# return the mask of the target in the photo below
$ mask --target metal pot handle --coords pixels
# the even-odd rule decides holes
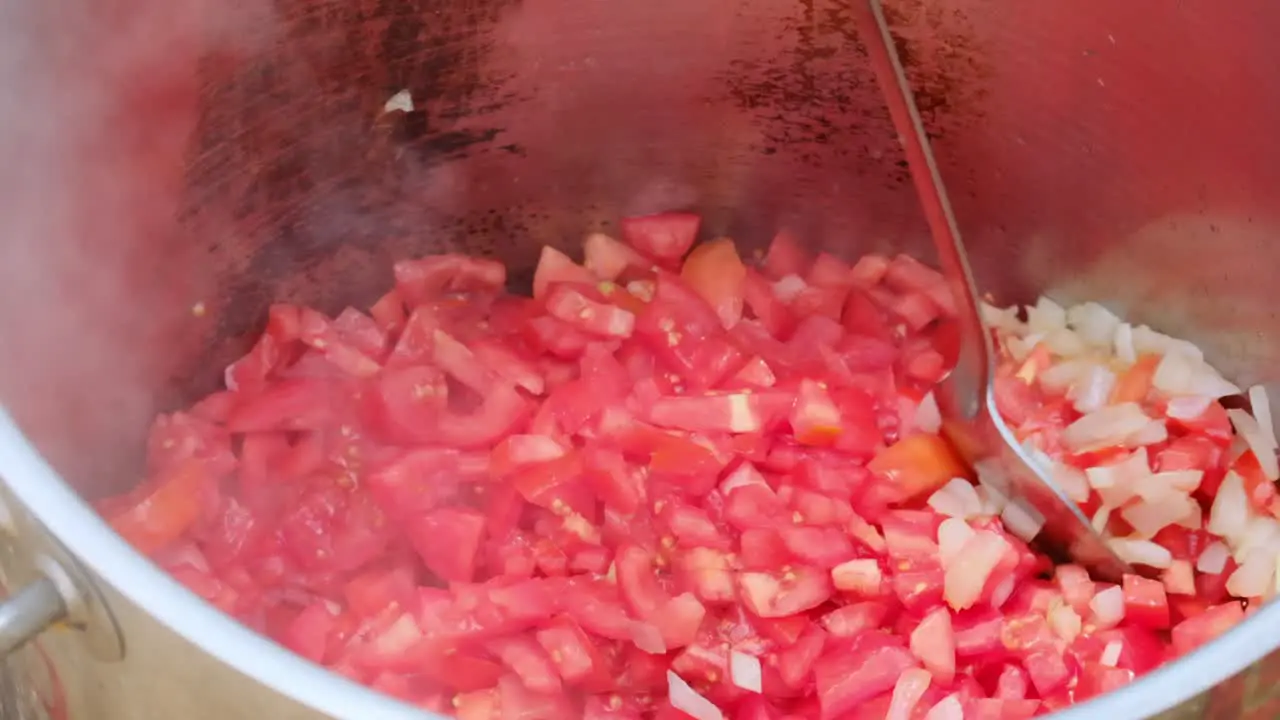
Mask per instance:
[[[0,603],[0,659],[6,657],[53,624],[65,618],[68,613],[67,604],[57,583],[43,576],[27,585]]]

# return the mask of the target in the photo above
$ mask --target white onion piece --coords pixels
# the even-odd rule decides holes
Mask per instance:
[[[989,327],[1011,335],[1020,336],[1026,332],[1026,326],[1019,318],[1019,312],[1017,307],[999,308],[980,300],[979,307],[983,321]]]
[[[673,707],[699,720],[723,720],[724,716],[720,709],[707,699],[699,694],[674,672],[668,669],[667,674],[669,693],[669,701]]]
[[[1117,557],[1131,564],[1138,565],[1143,565],[1158,569],[1165,569],[1169,567],[1173,559],[1169,550],[1149,540],[1129,538],[1111,538],[1107,542]]]
[[[1079,504],[1085,503],[1089,499],[1090,489],[1087,477],[1084,471],[1064,463],[1053,462],[1050,466],[1050,477],[1057,486],[1073,501]]]
[[[408,113],[414,112],[414,104],[411,91],[407,89],[403,89],[390,97],[384,104],[383,113],[389,113],[397,111]]]
[[[1045,518],[1034,508],[1019,502],[1009,502],[1001,513],[1001,520],[1008,530],[1014,535],[1027,542],[1033,541],[1045,524]]]
[[[1067,323],[1087,343],[1096,348],[1110,349],[1117,328],[1121,323],[1120,318],[1097,302],[1086,302],[1074,306],[1067,310]]]
[[[1187,495],[1174,493],[1160,500],[1135,503],[1124,507],[1120,512],[1121,517],[1132,526],[1139,537],[1145,539],[1150,539],[1167,526],[1174,524],[1188,516],[1191,512],[1192,501]]]
[[[872,558],[848,560],[833,568],[831,572],[833,585],[836,589],[866,597],[876,597],[880,592],[883,580],[883,573],[877,561]]]
[[[757,657],[734,650],[730,654],[730,673],[733,684],[742,689],[757,693],[762,693],[762,670],[760,661]]]
[[[939,559],[944,567],[949,566],[954,558],[958,556],[975,533],[971,526],[962,518],[954,517],[949,517],[940,524],[938,531]]]
[[[1148,353],[1164,355],[1178,353],[1197,361],[1203,361],[1203,352],[1193,343],[1155,331],[1148,326],[1143,325],[1133,328],[1133,336],[1134,346],[1138,353]]]
[[[963,706],[957,694],[949,695],[932,707],[924,717],[923,720],[964,720],[964,711]]]
[[[1226,538],[1238,537],[1244,530],[1249,518],[1249,501],[1245,491],[1242,478],[1233,471],[1228,471],[1214,499],[1206,529],[1213,535]]]
[[[1200,530],[1204,527],[1203,511],[1199,502],[1192,502],[1190,505],[1191,512],[1175,524],[1193,530]]]
[[[928,433],[936,433],[940,430],[942,423],[940,412],[935,396],[932,391],[927,393],[915,410],[914,419],[914,426],[921,431]]]
[[[1083,359],[1069,359],[1054,363],[1041,372],[1036,379],[1043,388],[1054,391],[1065,392],[1074,386],[1083,383],[1092,370],[1098,366],[1095,362]]]
[[[963,610],[973,606],[979,598],[988,578],[1010,546],[1000,535],[987,531],[976,531],[950,563],[944,562],[944,598],[953,610]]]
[[[1245,528],[1236,538],[1233,555],[1238,562],[1242,562],[1245,557],[1255,549],[1280,547],[1280,523],[1272,518],[1264,516],[1252,516]]]
[[[1199,488],[1204,474],[1202,470],[1178,470],[1154,473],[1141,478],[1135,483],[1136,493],[1146,501],[1158,501],[1171,493],[1190,494]]]
[[[1115,667],[1120,657],[1123,647],[1123,643],[1119,640],[1111,640],[1105,647],[1099,658],[1100,664],[1110,667]]]
[[[730,492],[736,488],[759,485],[769,488],[767,481],[754,465],[749,462],[744,462],[722,481],[719,487],[721,493],[727,497]]]
[[[1240,393],[1240,389],[1220,376],[1217,371],[1207,364],[1182,352],[1170,352],[1163,357],[1157,367],[1151,382],[1155,388],[1171,396],[1190,395],[1206,396],[1217,398]]]
[[[1070,605],[1062,604],[1051,608],[1047,616],[1048,624],[1057,636],[1067,643],[1072,643],[1080,634],[1082,630],[1082,619]]]
[[[1117,381],[1117,375],[1109,369],[1100,365],[1092,365],[1078,384],[1074,385],[1068,395],[1073,402],[1076,410],[1085,414],[1097,411],[1106,406]]]
[[[1167,404],[1166,415],[1170,418],[1181,420],[1191,420],[1201,416],[1215,400],[1211,397],[1199,395],[1189,395],[1171,398]]]
[[[1026,311],[1028,329],[1033,333],[1047,334],[1060,329],[1066,328],[1067,322],[1066,310],[1057,303],[1044,296],[1040,296],[1035,306],[1027,306]]]
[[[912,714],[921,699],[932,681],[932,676],[930,672],[922,668],[912,668],[903,672],[899,677],[893,691],[889,707],[885,716],[885,720],[911,720]]]
[[[1156,419],[1149,422],[1144,428],[1126,438],[1126,444],[1130,446],[1143,446],[1156,444],[1164,441],[1168,439],[1168,432],[1165,420],[1161,419]]]
[[[1226,545],[1219,541],[1215,541],[1205,546],[1196,562],[1196,570],[1202,573],[1216,575],[1222,573],[1230,556],[1230,552]]]
[[[1274,445],[1276,439],[1274,425],[1268,397],[1265,387],[1255,384],[1248,389],[1248,396],[1252,413],[1265,437],[1270,438]]]
[[[1061,357],[1075,357],[1085,354],[1088,350],[1088,346],[1072,331],[1066,328],[1061,328],[1047,334],[1043,342],[1046,347],[1053,353]]]
[[[1005,339],[1005,346],[1011,357],[1019,361],[1025,360],[1035,348],[1043,339],[1044,335],[1036,333],[1019,338],[1015,337],[1009,337]]]
[[[1170,566],[1162,575],[1162,580],[1167,593],[1171,594],[1192,596],[1196,594],[1196,590],[1193,566],[1188,560],[1174,560]]]
[[[1116,358],[1128,365],[1135,363],[1137,358],[1137,352],[1134,346],[1132,326],[1127,323],[1122,322],[1117,326],[1114,339],[1114,350]]]
[[[1073,451],[1080,452],[1124,444],[1130,436],[1144,429],[1151,420],[1137,403],[1129,402],[1109,406],[1085,415],[1068,426],[1062,433],[1062,441]]]
[[[1097,593],[1090,601],[1089,605],[1093,615],[1094,623],[1100,630],[1116,626],[1124,619],[1125,613],[1123,590],[1118,586],[1112,586]]]
[[[773,293],[775,297],[783,302],[789,303],[809,286],[803,279],[794,274],[785,276],[774,283],[773,288]]]
[[[985,484],[979,484],[974,488],[981,500],[981,516],[995,516],[1000,514],[1007,503],[1007,498],[999,491]]]
[[[1257,420],[1246,412],[1238,409],[1228,409],[1227,413],[1238,434],[1243,437],[1259,463],[1264,475],[1268,480],[1273,481],[1280,479],[1280,464],[1277,460],[1276,453],[1276,441],[1274,435],[1264,433]]]
[[[963,478],[954,478],[930,496],[927,504],[940,514],[950,518],[961,518],[965,519],[982,515],[982,505],[981,500],[972,484]]]
[[[1116,507],[1121,506],[1136,494],[1139,483],[1150,475],[1148,454],[1145,448],[1139,448],[1122,461],[1107,465],[1101,465],[1086,469],[1085,473],[1089,483],[1100,495],[1105,505]]]
[[[665,654],[668,649],[659,629],[650,623],[635,621],[631,627],[631,638],[636,647],[646,653],[657,655]]]
[[[1095,531],[1100,534],[1106,534],[1106,529],[1109,522],[1112,511],[1111,507],[1105,505],[1100,507],[1091,520],[1091,524]]]
[[[1259,548],[1251,551],[1242,564],[1229,577],[1226,584],[1227,592],[1234,596],[1246,598],[1263,596],[1271,591],[1275,574],[1275,553]]]

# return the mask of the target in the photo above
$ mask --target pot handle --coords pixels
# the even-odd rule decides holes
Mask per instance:
[[[57,584],[49,578],[42,576],[0,602],[0,660],[8,656],[51,625],[67,616],[68,611],[66,602]]]

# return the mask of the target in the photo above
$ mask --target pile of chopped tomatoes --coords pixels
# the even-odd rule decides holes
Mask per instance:
[[[954,342],[951,298],[936,272],[911,258],[809,256],[784,232],[758,262],[745,262],[730,239],[694,244],[699,217],[671,213],[623,220],[620,241],[599,233],[585,240],[583,263],[545,247],[528,297],[509,295],[502,263],[445,254],[395,264],[395,287],[365,313],[349,308],[332,318],[306,307],[275,305],[253,350],[226,370],[226,389],[154,422],[149,442],[147,480],[130,494],[102,502],[101,510],[117,531],[201,597],[308,659],[421,707],[465,719],[646,718],[1016,720],[1050,712],[1108,691],[1217,635],[1241,617],[1240,604],[1214,605],[1193,614],[1171,608],[1161,582],[1130,576],[1120,587],[1094,582],[1079,567],[1054,567],[990,516],[952,522],[925,503],[934,491],[969,472],[932,431],[930,388],[946,374]],[[1122,619],[1105,599],[1122,598]]]

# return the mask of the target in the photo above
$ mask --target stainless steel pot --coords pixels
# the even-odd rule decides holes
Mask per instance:
[[[336,717],[365,720],[416,716],[415,712],[301,661],[202,604],[116,538],[84,502],[135,480],[147,417],[217,383],[219,367],[244,346],[270,298],[292,298],[331,308],[372,300],[396,256],[450,248],[493,254],[528,269],[541,243],[565,245],[624,214],[680,205],[705,213],[707,229],[759,244],[783,224],[824,249],[851,254],[884,247],[924,252],[928,245],[894,137],[844,0],[240,0],[9,0],[0,3],[0,363],[0,511],[3,579],[13,591],[46,577],[37,599],[65,606],[68,620],[9,661],[19,692],[3,693],[5,718],[47,715],[110,720]],[[895,0],[890,9],[984,290],[1013,301],[1043,290],[1064,299],[1103,299],[1132,318],[1196,339],[1223,369],[1245,383],[1280,380],[1280,323],[1271,301],[1280,216],[1280,89],[1271,70],[1280,5],[1266,0],[1035,0]],[[1280,702],[1267,696],[1280,674],[1280,607],[1273,604],[1209,648],[1060,718],[1273,717]],[[385,101],[403,88],[413,94],[414,112],[383,114]]]

